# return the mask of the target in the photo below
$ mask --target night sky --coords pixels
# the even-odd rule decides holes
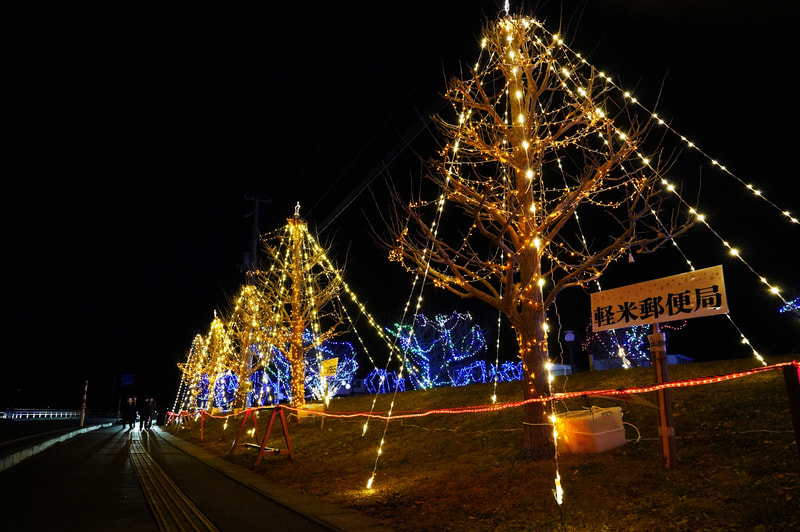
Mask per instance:
[[[241,263],[253,239],[252,197],[262,198],[258,225],[263,233],[283,226],[299,201],[302,214],[378,319],[389,321],[398,315],[411,280],[372,242],[367,227],[387,178],[404,185],[421,173],[419,158],[435,155],[428,117],[439,109],[447,78],[459,73],[459,62],[475,63],[482,23],[497,16],[500,1],[437,1],[395,3],[271,3],[261,9],[107,7],[84,11],[77,7],[33,10],[2,6],[3,132],[3,236],[6,285],[1,407],[79,407],[84,381],[89,380],[90,407],[105,408],[115,401],[120,375],[134,374],[136,389],[171,404],[180,379],[176,364],[184,359],[195,333],[206,333],[215,309],[222,309],[244,280]],[[746,183],[753,183],[779,210],[756,198],[739,183],[696,156],[691,179],[704,179],[700,203],[722,236],[736,245],[755,270],[781,288],[789,300],[800,287],[798,226],[789,224],[778,210],[800,214],[796,159],[796,22],[799,10],[794,2],[566,0],[527,4],[525,11],[539,16],[570,45]],[[749,270],[727,256],[720,242],[699,227],[685,242],[697,268],[723,263],[733,319],[764,355],[800,352],[800,333]],[[669,349],[701,360],[749,356],[723,317],[690,324]],[[608,287],[684,271],[686,265],[668,254],[622,266],[604,285]],[[571,329],[582,330],[588,321],[588,297],[578,293],[566,297]],[[478,303],[454,302],[463,311]]]

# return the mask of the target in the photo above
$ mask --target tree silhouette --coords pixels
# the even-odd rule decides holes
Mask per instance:
[[[455,118],[434,117],[443,141],[441,150],[410,203],[394,188],[394,210],[384,218],[390,233],[380,239],[390,250],[390,257],[435,285],[464,298],[475,298],[502,312],[514,329],[525,372],[524,444],[524,448],[530,458],[552,457],[553,444],[547,404],[536,399],[549,396],[546,312],[560,292],[569,287],[585,287],[600,277],[612,263],[633,253],[650,253],[686,231],[692,222],[666,203],[670,196],[660,186],[670,159],[646,145],[653,118],[637,119],[628,99],[603,75],[567,48],[559,37],[548,33],[535,19],[509,14],[484,27],[481,58],[460,77],[452,79],[444,96],[452,106]],[[592,238],[583,238],[576,214],[580,213]],[[424,200],[426,183],[437,191],[433,200]]]

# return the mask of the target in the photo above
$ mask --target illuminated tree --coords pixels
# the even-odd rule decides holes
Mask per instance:
[[[201,335],[197,334],[194,338],[186,358],[186,362],[178,364],[182,376],[180,385],[173,410],[178,411],[197,408],[198,404],[198,396],[201,392],[201,382],[202,372],[199,367],[200,363],[204,359],[205,341]]]
[[[258,369],[268,362],[269,357],[268,340],[269,335],[262,323],[264,316],[264,296],[262,292],[257,286],[249,284],[243,286],[233,306],[228,323],[228,331],[234,343],[234,365],[233,372],[237,379],[236,396],[234,403],[234,408],[243,408],[248,406],[247,401],[248,397],[252,391],[252,377]]]
[[[692,223],[668,209],[666,191],[661,188],[662,174],[669,161],[646,143],[653,119],[638,120],[629,101],[605,77],[532,19],[521,16],[503,16],[485,27],[480,60],[461,78],[452,79],[444,96],[454,109],[453,119],[434,117],[444,142],[438,158],[431,162],[426,182],[437,191],[435,199],[423,200],[426,190],[416,191],[414,201],[405,203],[394,189],[395,208],[386,221],[391,233],[383,241],[390,249],[390,259],[401,262],[408,270],[425,276],[428,281],[463,298],[475,298],[502,312],[514,329],[525,372],[524,398],[533,399],[549,396],[546,312],[562,289],[586,286],[600,277],[610,265],[633,252],[648,254],[686,231]],[[531,459],[552,456],[553,444],[547,403],[531,401],[524,407],[524,449]],[[591,237],[583,240],[577,227],[577,211],[591,228]],[[444,216],[445,207],[454,204],[461,216]]]
[[[228,406],[215,401],[217,394],[217,380],[228,372],[233,371],[236,365],[236,356],[232,341],[224,321],[216,313],[205,338],[205,342],[197,371],[201,375],[206,375],[208,380],[206,397],[201,402],[206,409],[210,409],[214,406]]]
[[[285,351],[291,371],[291,405],[297,408],[305,405],[305,353],[344,332],[342,326],[344,322],[339,296],[342,288],[342,278],[332,266],[325,252],[309,232],[306,223],[299,217],[299,204],[283,231],[261,240],[267,256],[263,268],[254,273],[254,281],[264,297],[259,321],[264,331],[264,345],[279,347],[287,346]],[[306,345],[303,340],[303,333],[307,329],[313,333],[313,341]]]
[[[217,380],[232,372],[235,365],[235,352],[224,321],[216,313],[206,336],[198,334],[193,340],[186,362],[177,364],[183,376],[176,406],[182,408],[212,408],[215,403]]]
[[[317,400],[326,400],[326,391],[328,398],[335,396],[339,390],[350,385],[358,367],[355,348],[350,342],[344,342],[326,341],[321,343],[317,342],[310,330],[306,330],[303,335],[303,341],[306,348],[304,358],[304,382],[305,394]],[[285,380],[291,376],[291,370],[287,354],[290,350],[288,345],[281,348],[275,347],[266,370],[266,379],[274,390],[279,391],[286,389]],[[330,377],[321,377],[321,360],[338,359],[336,374]],[[311,349],[312,344],[317,347]]]

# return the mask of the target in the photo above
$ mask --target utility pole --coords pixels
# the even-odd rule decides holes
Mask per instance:
[[[245,200],[254,202],[254,209],[250,214],[253,218],[253,229],[250,255],[249,260],[246,260],[245,267],[250,270],[255,269],[258,247],[258,241],[260,236],[259,223],[259,210],[260,204],[268,204],[272,202],[272,199],[262,199],[256,196],[251,196],[245,195]]]

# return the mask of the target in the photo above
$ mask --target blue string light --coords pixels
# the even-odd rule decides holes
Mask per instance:
[[[308,329],[303,332],[305,377],[304,384],[306,396],[318,401],[325,398],[325,382],[320,375],[320,361],[338,358],[336,374],[327,378],[328,396],[334,396],[343,388],[350,388],[358,367],[355,347],[349,342],[336,342],[329,340],[311,348],[315,341],[313,333]],[[277,403],[286,400],[291,400],[290,382],[291,372],[289,362],[284,350],[273,346],[269,364],[266,369],[255,372],[252,378],[253,390],[251,402],[254,406]]]
[[[779,313],[793,313],[796,317],[800,318],[800,297],[794,299],[787,302],[787,303],[780,307]]]
[[[416,315],[412,325],[394,324],[393,328],[386,328],[387,332],[397,338],[409,379],[414,389],[425,389],[444,386],[461,386],[486,377],[485,362],[483,371],[474,364],[484,362],[479,358],[486,349],[486,341],[479,325],[472,323],[472,316],[468,313],[453,312],[449,315],[440,314],[431,319],[421,314]]]

